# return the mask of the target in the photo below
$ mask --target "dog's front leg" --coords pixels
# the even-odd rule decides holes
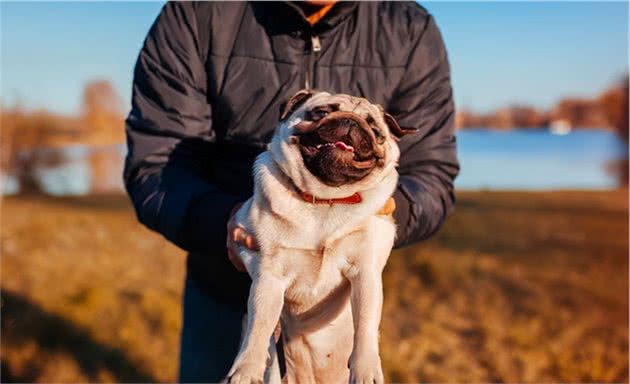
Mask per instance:
[[[283,281],[272,274],[262,271],[252,277],[252,283],[248,303],[247,324],[240,350],[228,375],[229,383],[262,383],[267,365],[269,345],[272,334],[279,320],[283,304],[285,285]]]
[[[349,359],[348,365],[350,369],[350,383],[375,383],[380,384],[384,382],[379,354],[378,339],[378,331],[381,315],[383,297],[382,288],[382,281],[378,268],[370,265],[364,265],[360,267],[353,266],[348,276],[351,283],[351,304],[354,328],[354,339],[353,350]]]

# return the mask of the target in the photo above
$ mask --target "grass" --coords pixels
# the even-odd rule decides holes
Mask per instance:
[[[457,210],[437,236],[422,245],[395,251],[384,273],[385,299],[381,336],[382,359],[388,381],[403,382],[551,382],[628,382],[628,199],[627,190],[593,192],[460,192]],[[185,254],[138,224],[126,199],[120,196],[82,198],[11,197],[3,200],[1,245],[2,289],[2,381],[46,381],[53,382],[102,381],[172,381],[176,379],[181,296]]]

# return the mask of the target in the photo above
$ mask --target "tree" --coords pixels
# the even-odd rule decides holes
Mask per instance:
[[[621,81],[619,85],[610,89],[600,96],[599,103],[604,111],[608,120],[617,133],[627,144],[629,136],[629,80],[628,76]],[[624,185],[628,185],[629,171],[628,157],[613,165],[613,169],[618,176],[620,183]]]
[[[97,80],[86,84],[83,92],[81,121],[83,122],[83,129],[84,141],[88,141],[99,144],[112,143],[119,143],[124,141],[124,128],[123,130],[124,119],[121,99],[110,82],[106,80]]]

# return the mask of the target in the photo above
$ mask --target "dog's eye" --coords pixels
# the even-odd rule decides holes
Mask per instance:
[[[378,143],[381,144],[385,141],[385,137],[383,135],[378,129],[374,128],[372,128],[372,131],[374,134]]]
[[[321,108],[316,108],[310,111],[307,117],[309,119],[307,120],[316,121],[320,120],[323,118],[331,112],[329,108],[323,107],[319,107]]]

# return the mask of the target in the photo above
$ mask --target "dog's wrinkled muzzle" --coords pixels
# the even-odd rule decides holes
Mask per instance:
[[[333,186],[337,186],[357,181],[368,175],[376,166],[381,164],[386,151],[378,145],[376,136],[367,121],[355,113],[339,111],[334,111],[315,121],[305,120],[295,126],[295,144],[299,144],[300,151],[306,167],[310,172],[326,184]]]
[[[300,137],[321,129],[326,129],[327,127],[343,125],[349,129],[359,129],[368,136],[367,140],[370,144],[370,148],[377,159],[381,159],[385,156],[384,149],[379,146],[373,130],[365,119],[355,113],[343,111],[336,111],[329,114],[323,118],[315,122],[306,120],[299,123],[294,127],[295,135],[295,139],[291,139],[293,143],[301,142]],[[343,146],[349,144],[344,141],[337,141],[336,146],[341,149],[350,149]]]

